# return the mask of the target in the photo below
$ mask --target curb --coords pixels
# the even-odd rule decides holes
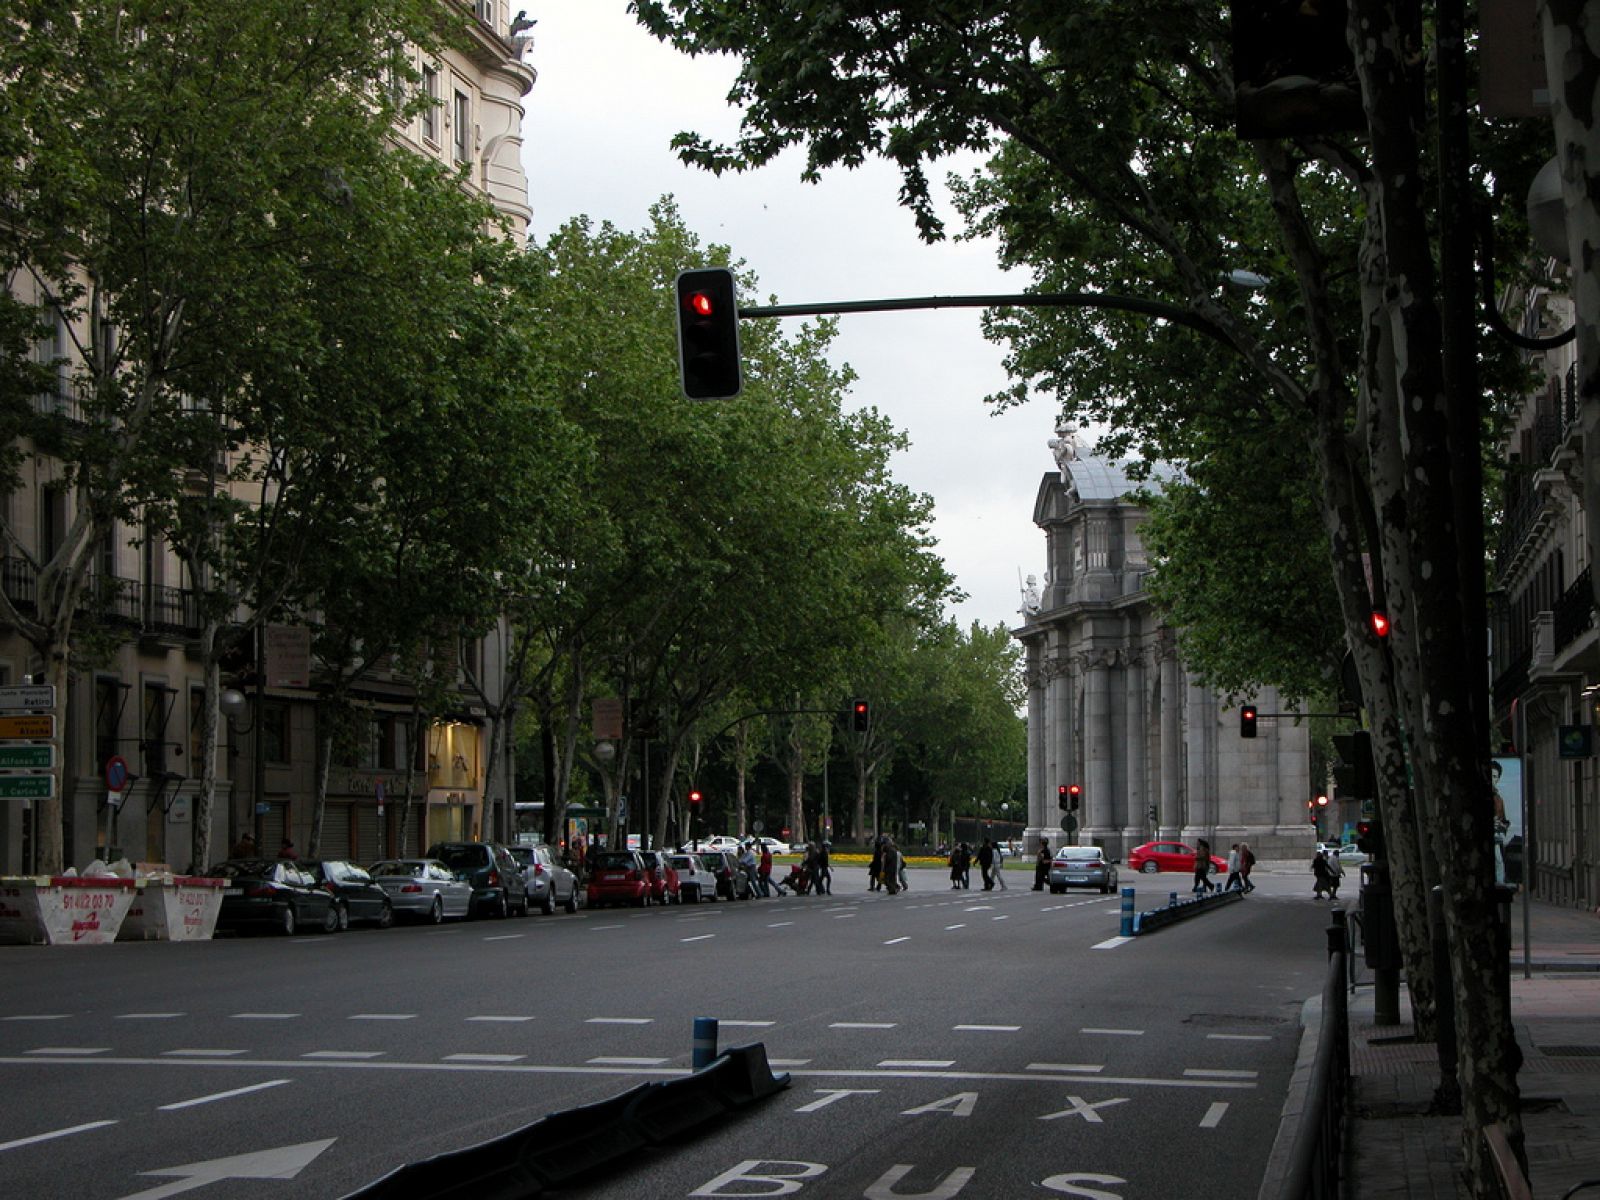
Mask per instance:
[[[1322,1017],[1322,996],[1314,995],[1303,1002],[1301,1012],[1301,1034],[1298,1052],[1261,1184],[1257,1194],[1257,1200],[1278,1200],[1288,1174],[1302,1115],[1310,1088],[1310,1079],[1316,1054]]]

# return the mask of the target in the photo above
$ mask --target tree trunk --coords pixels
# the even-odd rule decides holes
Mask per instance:
[[[215,651],[219,622],[208,618],[202,627],[200,643],[201,658],[204,674],[204,699],[202,707],[200,785],[195,799],[191,829],[190,873],[203,872],[212,860],[211,841],[217,779],[217,762],[219,715],[220,673]]]
[[[868,834],[866,823],[866,807],[869,776],[864,756],[858,754],[856,758],[855,795],[854,801],[852,834],[854,842],[863,843],[867,840]]]
[[[324,819],[333,748],[333,734],[331,728],[322,733],[319,739],[315,791],[312,822],[307,849],[307,856],[312,859],[320,858],[320,842]],[[287,830],[284,836],[291,836]]]

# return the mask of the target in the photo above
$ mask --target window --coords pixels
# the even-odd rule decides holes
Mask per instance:
[[[123,692],[121,682],[113,677],[101,676],[95,680],[95,769],[100,772],[111,758],[118,754],[118,721],[121,711]]]
[[[495,13],[495,0],[475,0],[475,12],[478,19],[493,28]]]
[[[260,716],[263,760],[268,763],[287,764],[290,760],[289,720],[288,706],[282,702],[269,702],[263,704]]]
[[[422,132],[425,139],[435,144],[439,142],[439,77],[436,69],[425,65],[422,70],[422,81],[423,93],[427,103],[422,114]]]
[[[464,92],[458,90],[454,92],[453,129],[454,156],[457,162],[463,163],[470,162],[473,156],[473,144],[470,97]]]

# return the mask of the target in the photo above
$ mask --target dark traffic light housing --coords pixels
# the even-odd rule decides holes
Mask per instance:
[[[1358,821],[1356,844],[1360,850],[1379,860],[1385,858],[1383,832],[1381,822],[1375,819]]]
[[[852,701],[852,721],[854,731],[863,733],[868,731],[870,723],[870,708],[867,699],[858,698]]]
[[[689,399],[722,399],[736,397],[742,389],[737,303],[734,276],[728,268],[704,268],[682,271],[676,279],[676,305],[682,390]]]
[[[1058,785],[1058,806],[1061,811],[1069,811],[1069,792],[1068,785]]]
[[[702,792],[697,789],[688,792],[688,801],[691,807],[696,809],[701,805],[703,798]]]
[[[1240,737],[1245,738],[1255,738],[1257,734],[1258,711],[1256,705],[1243,705],[1240,710]]]
[[[1082,789],[1081,785],[1074,783],[1067,788],[1068,806],[1070,811],[1075,812],[1079,810],[1082,796]]]

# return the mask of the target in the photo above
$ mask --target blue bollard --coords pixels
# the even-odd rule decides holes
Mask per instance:
[[[1175,907],[1178,903],[1178,894],[1174,891],[1169,894],[1169,898],[1168,907]]]
[[[1120,936],[1127,937],[1134,936],[1135,889],[1131,887],[1123,887],[1121,893]]]
[[[710,1065],[717,1058],[718,1022],[716,1018],[696,1017],[693,1024],[692,1069],[698,1071]]]

